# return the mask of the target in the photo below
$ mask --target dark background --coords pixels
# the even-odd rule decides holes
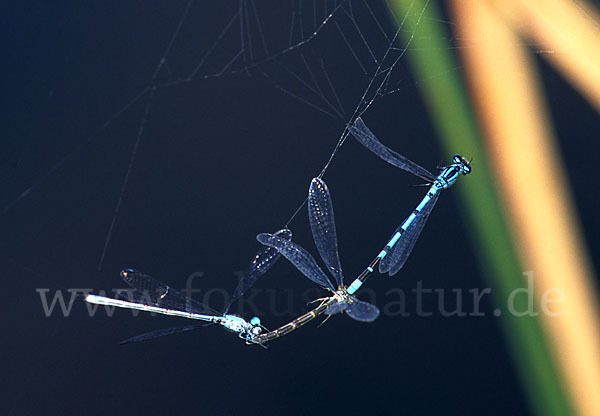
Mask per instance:
[[[50,288],[49,295],[68,288],[105,289],[123,286],[118,273],[124,267],[138,268],[175,287],[183,287],[188,275],[200,271],[206,275],[194,281],[194,288],[234,290],[236,276],[259,247],[253,236],[280,228],[304,199],[310,179],[322,169],[347,120],[327,116],[272,87],[275,82],[295,93],[300,91],[284,77],[225,76],[181,84],[157,91],[144,119],[147,95],[113,119],[149,83],[184,8],[184,2],[27,2],[3,5],[4,44],[2,109],[4,150],[0,160],[1,207],[9,207],[0,218],[4,333],[2,344],[3,414],[203,414],[207,415],[368,413],[529,415],[493,306],[485,299],[481,306],[487,317],[417,317],[409,294],[408,318],[384,315],[368,326],[338,315],[319,328],[314,322],[264,349],[246,344],[218,326],[123,347],[118,342],[136,334],[183,323],[175,318],[142,316],[119,310],[110,319],[101,311],[91,319],[82,300],[76,301],[68,319],[57,310],[46,318],[36,288]],[[378,253],[390,233],[424,195],[418,179],[391,168],[350,139],[337,155],[325,177],[333,196],[342,261],[348,282]],[[375,276],[368,282],[381,309],[393,298],[385,293],[401,287],[408,295],[419,280],[428,288],[469,290],[488,287],[466,234],[455,192],[445,192],[404,270],[396,277]],[[598,195],[595,190],[598,115],[539,57],[543,81],[589,247],[598,244]],[[384,142],[431,169],[448,158],[442,152],[406,60],[396,70],[403,82],[400,92],[380,100],[365,114],[365,120]],[[195,3],[159,81],[169,81],[193,66],[238,6],[213,6]],[[315,286],[282,260],[257,285],[256,305],[265,325],[272,329],[307,309],[302,294]],[[356,106],[365,82],[346,50],[322,34],[330,74],[348,114]],[[97,267],[141,122],[145,125],[102,269]],[[316,254],[303,209],[291,224],[296,241]],[[290,12],[273,1],[272,8],[260,7],[265,28]],[[216,50],[224,55],[239,45],[235,39],[223,39]],[[270,315],[272,295],[285,315]],[[426,297],[425,310],[436,310],[437,298]],[[19,195],[34,183],[29,196],[18,200]]]

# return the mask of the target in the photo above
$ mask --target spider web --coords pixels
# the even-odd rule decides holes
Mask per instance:
[[[395,20],[386,2],[370,2],[366,0],[325,1],[299,0],[268,2],[249,0],[227,3],[209,4],[195,0],[189,0],[173,7],[161,23],[170,27],[168,37],[154,40],[159,51],[155,64],[148,68],[148,80],[92,133],[66,151],[62,157],[36,178],[32,178],[29,186],[15,194],[0,206],[0,217],[4,217],[34,194],[43,190],[45,185],[60,173],[67,171],[69,166],[80,154],[105,140],[108,131],[118,120],[127,119],[135,125],[131,142],[119,145],[129,154],[112,213],[106,213],[111,218],[98,260],[97,270],[101,269],[111,245],[114,232],[118,226],[124,197],[128,194],[132,174],[135,170],[140,147],[144,140],[154,106],[167,95],[172,96],[185,87],[220,80],[244,80],[250,83],[260,82],[281,92],[284,98],[300,103],[320,114],[342,122],[346,125],[365,113],[376,101],[400,92],[406,87],[419,82],[408,77],[400,65],[416,34],[405,30],[404,20],[410,15],[423,19],[429,3],[414,3],[402,20]],[[348,130],[344,128],[337,140],[331,139],[332,153],[325,160],[318,177],[323,176],[348,136]],[[303,206],[304,201],[291,215],[285,225],[290,223]],[[220,29],[206,33],[208,27]],[[336,49],[335,57],[331,56],[331,49]]]
[[[115,230],[139,150],[145,134],[152,107],[162,92],[213,79],[232,77],[247,79],[250,83],[260,79],[287,96],[329,117],[349,122],[366,111],[380,97],[400,91],[402,80],[394,70],[410,45],[410,40],[402,45],[399,37],[404,22],[394,22],[385,2],[375,3],[364,0],[263,2],[244,0],[207,12],[207,4],[195,0],[188,0],[173,24],[172,31],[146,85],[116,111],[90,135],[75,146],[17,196],[2,205],[0,216],[4,216],[41,188],[57,173],[67,168],[68,164],[83,151],[102,138],[102,134],[118,120],[124,117],[135,117],[135,109],[142,108],[129,156],[97,267],[101,269]],[[197,27],[205,24],[206,19],[220,20],[222,30],[207,36],[198,37]],[[323,176],[338,150],[347,138],[348,131],[344,130],[319,176]],[[328,60],[328,48],[343,48],[346,60]],[[423,14],[427,6],[419,10],[411,9],[410,13]],[[300,209],[302,204],[288,220],[287,225]],[[344,90],[343,97],[337,92]]]

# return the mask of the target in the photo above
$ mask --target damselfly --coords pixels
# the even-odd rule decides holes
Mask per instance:
[[[327,268],[336,281],[337,288],[318,265],[312,255],[299,245],[275,235],[264,233],[257,236],[258,241],[265,245],[276,249],[285,257],[301,272],[308,278],[330,292],[332,296],[322,299],[319,306],[276,330],[256,336],[252,341],[262,344],[285,335],[322,314],[330,315],[345,312],[353,319],[364,322],[373,322],[379,315],[379,309],[372,304],[358,300],[346,290],[338,250],[338,246],[334,216],[330,193],[324,181],[316,177],[311,182],[308,199],[309,220],[313,237],[319,253]]]
[[[175,333],[183,332],[214,324],[219,324],[236,333],[248,343],[254,343],[253,338],[260,334],[264,328],[258,317],[254,317],[248,322],[240,317],[227,313],[233,303],[241,297],[277,260],[280,256],[276,249],[262,247],[250,263],[223,313],[217,311],[152,278],[138,271],[128,269],[121,271],[121,277],[134,290],[125,290],[117,292],[122,299],[116,299],[89,294],[84,299],[90,303],[145,311],[203,321],[207,324],[201,324],[162,329],[137,336],[121,342],[126,343],[146,340]],[[273,234],[279,238],[288,242],[293,235],[289,229],[283,229]]]
[[[385,161],[394,166],[409,172],[426,181],[431,185],[426,195],[406,220],[397,228],[384,248],[373,261],[370,265],[349,287],[349,293],[354,293],[362,284],[379,262],[379,272],[394,275],[403,267],[411,252],[439,196],[441,190],[448,188],[455,182],[460,174],[466,175],[471,172],[470,162],[458,154],[454,155],[452,164],[443,168],[440,174],[436,176],[421,166],[383,145],[369,129],[359,116],[350,129],[351,134],[362,144]]]

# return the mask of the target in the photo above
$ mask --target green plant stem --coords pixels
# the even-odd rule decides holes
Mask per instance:
[[[481,267],[492,288],[492,296],[497,308],[502,308],[513,291],[525,285],[522,271],[499,199],[494,182],[460,76],[455,58],[451,53],[452,49],[447,40],[449,36],[442,24],[443,19],[433,1],[417,0],[391,0],[390,5],[399,23],[406,16],[402,30],[404,45],[409,44],[408,53],[413,70],[419,80],[419,85],[444,150],[449,155],[459,152],[473,159],[473,173],[458,185],[463,204],[464,222],[469,225],[468,229],[472,242],[478,253]],[[517,317],[502,309],[503,313],[499,319],[518,374],[535,413],[544,416],[573,414],[560,378],[552,360],[550,347],[538,318],[529,316]],[[523,296],[516,296],[514,305],[517,311],[527,310],[527,299]]]

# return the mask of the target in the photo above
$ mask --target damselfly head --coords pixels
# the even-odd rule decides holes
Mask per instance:
[[[458,154],[455,154],[453,157],[454,164],[459,167],[460,167],[461,173],[465,175],[469,174],[471,172],[471,168],[470,161],[466,160],[465,158]]]
[[[250,321],[250,325],[251,323],[252,327],[250,331],[252,335],[258,335],[262,333],[262,331],[263,327],[262,327],[260,318],[255,316]]]

